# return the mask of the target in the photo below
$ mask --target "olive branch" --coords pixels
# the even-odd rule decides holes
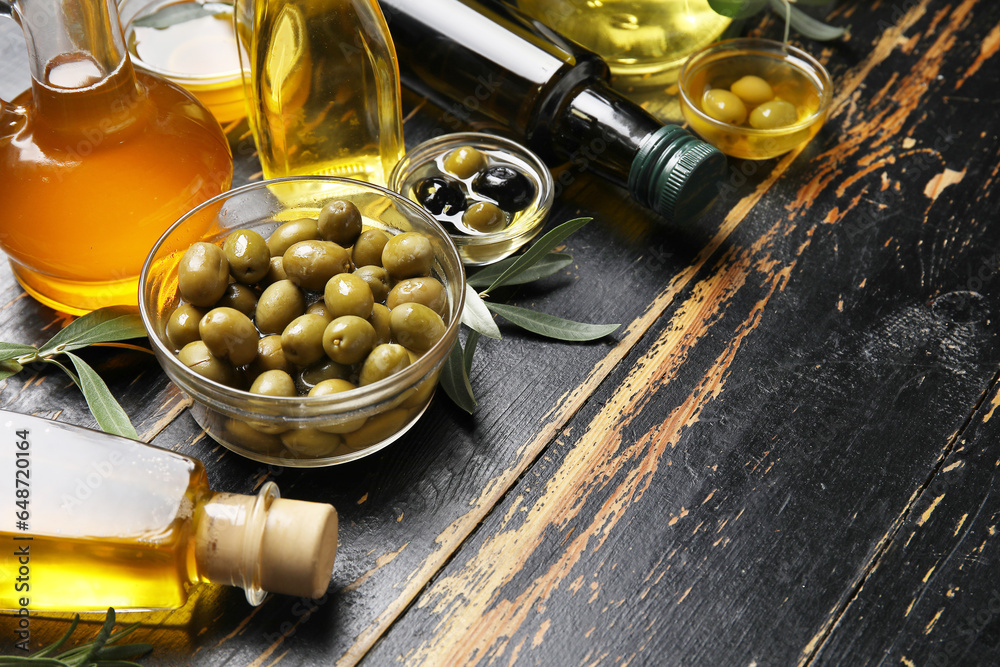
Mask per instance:
[[[465,306],[460,319],[470,330],[464,346],[457,341],[443,367],[440,382],[447,395],[460,407],[471,414],[477,405],[469,377],[474,353],[481,336],[499,340],[501,336],[494,314],[527,331],[549,338],[572,342],[590,341],[601,338],[617,330],[621,324],[589,324],[565,319],[518,306],[488,301],[494,291],[502,287],[529,283],[557,273],[572,262],[571,255],[552,251],[566,238],[592,220],[588,217],[571,220],[556,227],[542,237],[518,257],[504,259],[477,272],[467,279]],[[477,293],[476,288],[485,288]]]
[[[40,347],[16,343],[0,342],[0,380],[4,380],[22,371],[25,366],[34,363],[52,364],[63,370],[82,391],[87,403],[99,426],[106,432],[137,439],[137,434],[127,415],[95,370],[80,357],[72,352],[93,345],[105,345],[150,352],[145,348],[119,342],[147,336],[138,312],[134,308],[114,306],[96,310],[73,321]],[[64,356],[72,364],[72,369],[59,358]]]

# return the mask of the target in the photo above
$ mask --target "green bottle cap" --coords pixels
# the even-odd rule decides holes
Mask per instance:
[[[726,158],[719,150],[676,125],[666,125],[645,139],[631,166],[628,185],[631,194],[639,203],[676,222],[684,222],[696,219],[710,207],[717,197],[726,169]]]

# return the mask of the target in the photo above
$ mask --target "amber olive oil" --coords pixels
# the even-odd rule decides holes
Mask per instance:
[[[244,83],[250,122],[265,177],[316,175],[348,177],[382,185],[403,151],[398,65],[385,20],[374,0],[252,0],[238,0],[236,25],[244,64]]]

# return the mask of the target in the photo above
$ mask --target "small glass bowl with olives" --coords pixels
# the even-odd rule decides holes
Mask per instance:
[[[808,53],[785,43],[764,39],[744,38],[719,42],[691,55],[679,75],[680,103],[684,117],[694,131],[724,153],[739,158],[760,160],[779,156],[809,141],[819,131],[827,116],[832,96],[832,82],[826,69]]]
[[[463,262],[469,266],[487,265],[509,256],[531,240],[541,231],[552,202],[554,191],[553,179],[547,167],[534,153],[516,142],[490,134],[469,132],[444,135],[419,144],[396,165],[389,178],[389,187],[421,205],[449,232],[458,249]]]
[[[378,451],[403,435],[423,413],[432,398],[442,366],[457,338],[465,294],[465,270],[448,234],[419,206],[387,189],[353,180],[328,177],[291,177],[250,184],[210,199],[181,218],[161,237],[146,260],[140,280],[140,312],[156,356],[171,380],[193,400],[192,414],[209,435],[233,451],[260,462],[297,467],[313,467],[344,463]]]

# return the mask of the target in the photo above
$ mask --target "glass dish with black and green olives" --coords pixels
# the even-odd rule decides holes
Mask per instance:
[[[420,144],[404,156],[389,175],[389,187],[418,203],[446,228],[455,243],[463,262],[469,266],[487,265],[511,255],[535,237],[542,229],[554,196],[554,184],[551,174],[539,157],[522,145],[504,138],[484,133],[467,132],[443,135]]]
[[[387,189],[353,180],[328,177],[291,177],[252,184],[220,195],[191,210],[162,236],[147,258],[140,281],[140,309],[154,352],[170,379],[193,400],[193,416],[212,437],[235,452],[258,461],[286,466],[313,467],[348,462],[379,450],[404,434],[425,410],[432,397],[443,364],[456,340],[465,296],[465,274],[459,255],[447,233],[420,207]]]

